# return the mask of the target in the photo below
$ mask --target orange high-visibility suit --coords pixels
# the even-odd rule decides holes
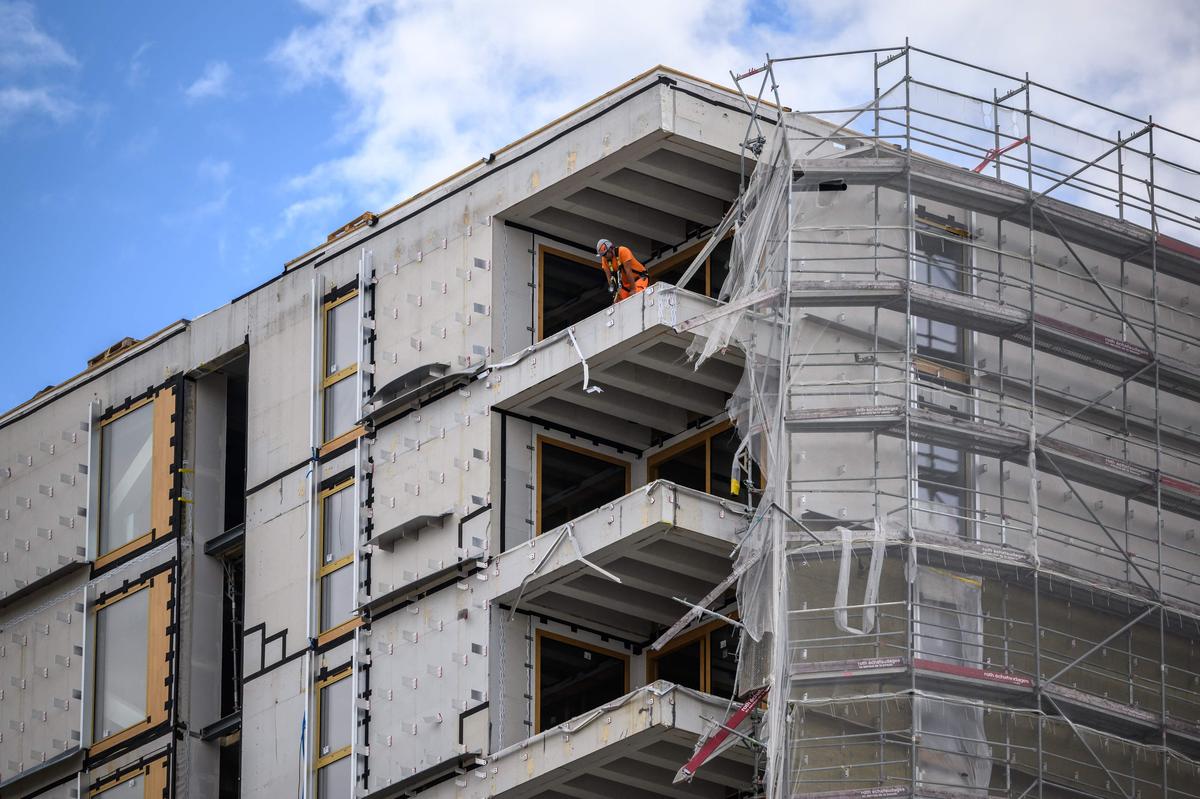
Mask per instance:
[[[633,255],[630,249],[624,246],[607,247],[607,251],[601,256],[601,265],[608,277],[617,276],[617,290],[614,301],[619,301],[646,289],[649,284],[648,274],[644,266]]]

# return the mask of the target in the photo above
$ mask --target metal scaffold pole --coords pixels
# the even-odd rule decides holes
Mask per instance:
[[[1200,448],[1185,420],[1199,411],[1200,368],[1165,351],[1200,348],[1200,320],[1184,299],[1200,265],[1200,168],[1200,140],[1035,82],[922,50],[906,42],[900,47],[773,59],[737,79],[761,73],[780,118],[744,185],[725,315],[705,333],[701,359],[733,344],[748,351],[744,393],[730,408],[739,429],[764,431],[763,496],[780,510],[758,510],[770,531],[761,554],[769,580],[771,641],[760,680],[770,684],[765,791],[771,797],[964,795],[1016,799],[1057,796],[1068,788],[1103,797],[1199,796],[1174,771],[1199,775],[1190,742],[1200,737],[1200,666],[1190,658],[1200,636],[1200,552],[1186,528],[1200,518]],[[819,112],[785,111],[778,92],[782,70],[828,70],[855,58],[872,71],[865,103],[823,103]],[[739,580],[739,603],[754,617],[753,574],[749,568]],[[1159,151],[1169,135],[1171,161]]]

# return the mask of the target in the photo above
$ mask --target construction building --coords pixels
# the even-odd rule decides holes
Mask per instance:
[[[1200,797],[1200,446],[1200,324],[1190,302],[1200,283],[1200,140],[1040,84],[905,47],[770,61],[722,86],[656,67],[389,210],[359,217],[265,283],[217,310],[101,352],[80,374],[0,416],[0,797],[423,797],[427,799],[663,797]],[[630,248],[651,274],[647,290],[613,304],[593,250],[600,237]],[[796,111],[789,107],[830,75],[860,77],[861,104]]]

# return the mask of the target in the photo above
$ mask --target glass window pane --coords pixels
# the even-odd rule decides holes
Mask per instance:
[[[348,755],[318,770],[317,787],[317,799],[352,799],[353,791],[351,765],[352,759]]]
[[[947,354],[960,356],[952,359],[956,362],[962,362],[960,330],[957,326],[938,321],[933,321],[920,317],[914,317],[914,338],[917,349],[920,354],[928,354],[936,356]]]
[[[334,307],[327,312],[326,343],[326,377],[357,364],[358,352],[356,337],[358,326],[357,313],[358,303],[356,298],[351,298]]]
[[[323,564],[332,563],[352,553],[354,545],[353,535],[354,499],[353,485],[326,497],[323,501]]]
[[[698,639],[665,653],[656,659],[656,679],[664,680],[680,686],[697,690],[701,690],[701,657],[702,641]]]
[[[538,665],[539,712],[538,717],[540,731],[550,728],[623,695],[626,690],[625,663],[623,659],[590,650],[548,637],[542,637],[540,641],[540,659]]]
[[[723,625],[709,633],[710,693],[727,699],[734,695],[737,666],[737,650],[739,638],[738,628],[732,625]]]
[[[671,481],[679,485],[701,491],[707,491],[706,481],[707,477],[706,448],[705,442],[700,442],[694,446],[656,464],[655,470],[657,474],[657,478]]]
[[[95,700],[93,738],[98,740],[147,720],[148,620],[150,589],[143,589],[100,610],[96,613],[95,648]]]
[[[318,756],[323,757],[351,745],[353,727],[352,704],[352,680],[347,677],[327,685],[320,689],[320,713],[319,746]]]
[[[598,259],[591,263],[586,263],[544,252],[542,258],[543,269],[541,337],[546,337],[612,305],[612,300]]]
[[[324,392],[324,440],[328,441],[350,430],[357,420],[358,411],[356,399],[356,391],[357,380],[351,375],[326,388]]]
[[[546,443],[541,446],[540,531],[550,530],[626,494],[626,471],[625,466],[569,449]]]
[[[111,551],[149,532],[151,525],[150,516],[153,406],[151,402],[103,426],[101,434],[101,513],[99,529],[100,554]]]
[[[321,629],[325,631],[349,620],[355,607],[353,577],[353,564],[348,564],[321,578]]]

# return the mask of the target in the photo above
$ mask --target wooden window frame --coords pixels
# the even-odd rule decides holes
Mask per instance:
[[[99,785],[88,790],[88,797],[99,797],[127,782],[140,776],[146,776],[142,795],[147,799],[159,799],[164,796],[167,785],[167,778],[168,758],[164,755],[125,774],[109,784]]]
[[[160,390],[109,415],[100,420],[96,445],[99,487],[95,495],[97,503],[95,529],[95,547],[97,554],[93,561],[94,568],[100,569],[169,536],[173,532],[174,506],[175,499],[170,495],[175,483],[173,471],[175,454],[177,396],[175,387],[171,386]],[[100,528],[104,518],[101,508],[104,501],[103,449],[103,428],[152,403],[151,449],[150,529],[141,535],[107,552],[99,553],[102,537]]]
[[[659,283],[661,274],[683,261],[691,261],[704,247],[706,241],[701,241],[683,251],[670,256],[646,267],[651,284]],[[711,296],[711,253],[701,268],[705,277],[705,292],[707,296]]]
[[[542,512],[544,445],[548,444],[614,464],[622,466],[625,471],[625,494],[632,492],[632,463],[612,455],[602,453],[546,436],[538,435],[536,441],[537,453],[537,465],[535,499],[535,535],[542,535]]]
[[[92,742],[88,750],[90,756],[104,752],[168,720],[167,708],[170,700],[171,644],[171,606],[172,592],[171,571],[163,571],[95,604],[90,611],[94,616],[103,610],[144,590],[151,592],[148,598],[147,653],[147,696],[146,701],[147,719]],[[98,691],[94,653],[96,642],[92,641],[90,645],[93,652],[93,670],[90,676],[92,691],[91,712],[89,718],[90,735],[95,733],[95,701]]]
[[[546,336],[544,332],[545,255],[548,253],[554,256],[574,261],[582,265],[593,267],[600,272],[603,279],[603,272],[599,260],[588,260],[586,256],[583,256],[539,243],[537,257],[537,341],[543,340]]]
[[[351,743],[342,748],[324,755],[320,755],[321,739],[321,721],[324,710],[322,706],[321,693],[323,689],[333,684],[350,678],[352,673],[352,666],[348,664],[327,676],[316,681],[315,686],[316,696],[313,727],[316,753],[317,757],[314,759],[313,772],[315,778],[321,769],[350,756],[353,746],[353,738],[357,733],[355,727],[351,727]],[[352,695],[350,709],[352,721],[355,698]]]
[[[321,595],[323,581],[326,576],[347,567],[353,568],[354,547],[350,553],[328,564],[321,561],[318,566],[315,578],[317,582],[316,598],[319,633],[317,641],[318,647],[352,630],[361,624],[361,618],[355,616],[325,628],[326,621],[321,614]],[[317,547],[322,559],[325,549],[325,512],[326,500],[331,496],[345,490],[351,490],[355,482],[355,477],[350,477],[335,485],[320,491],[318,495],[318,536]]]
[[[705,493],[712,494],[712,449],[711,442],[714,437],[729,430],[733,427],[732,421],[727,419],[695,434],[650,456],[647,460],[647,482],[653,482],[658,479],[658,470],[662,463],[669,460],[702,444],[705,448]]]
[[[356,425],[345,431],[334,431],[330,437],[326,438],[325,424],[327,395],[328,389],[337,384],[356,375],[360,366],[357,357],[353,364],[342,368],[330,375],[325,373],[328,367],[328,347],[330,323],[330,313],[334,308],[359,297],[359,289],[355,288],[345,294],[324,302],[322,306],[321,405],[320,419],[322,444],[321,450],[322,454],[355,439],[361,434],[362,428]]]
[[[712,660],[710,648],[710,633],[728,625],[726,621],[714,620],[685,633],[677,637],[661,650],[654,652],[647,651],[646,664],[646,677],[647,683],[657,680],[658,664],[659,659],[700,639],[701,643],[699,664],[700,672],[700,690],[704,693],[711,693]],[[736,618],[736,613],[730,616]]]
[[[628,654],[542,629],[537,629],[535,635],[534,686],[534,702],[533,725],[535,734],[542,732],[540,724],[542,656],[542,641],[546,638],[599,654],[620,659],[624,666],[624,684],[622,696],[630,691],[631,669],[631,659]]]
[[[707,243],[708,238],[706,237],[695,244],[680,252],[647,266],[651,284],[658,282],[662,273],[677,265],[682,261],[692,261]],[[705,276],[705,295],[713,298],[712,273],[712,253],[710,253],[703,264],[702,269]],[[721,240],[719,244],[733,237],[734,233],[731,229]]]

